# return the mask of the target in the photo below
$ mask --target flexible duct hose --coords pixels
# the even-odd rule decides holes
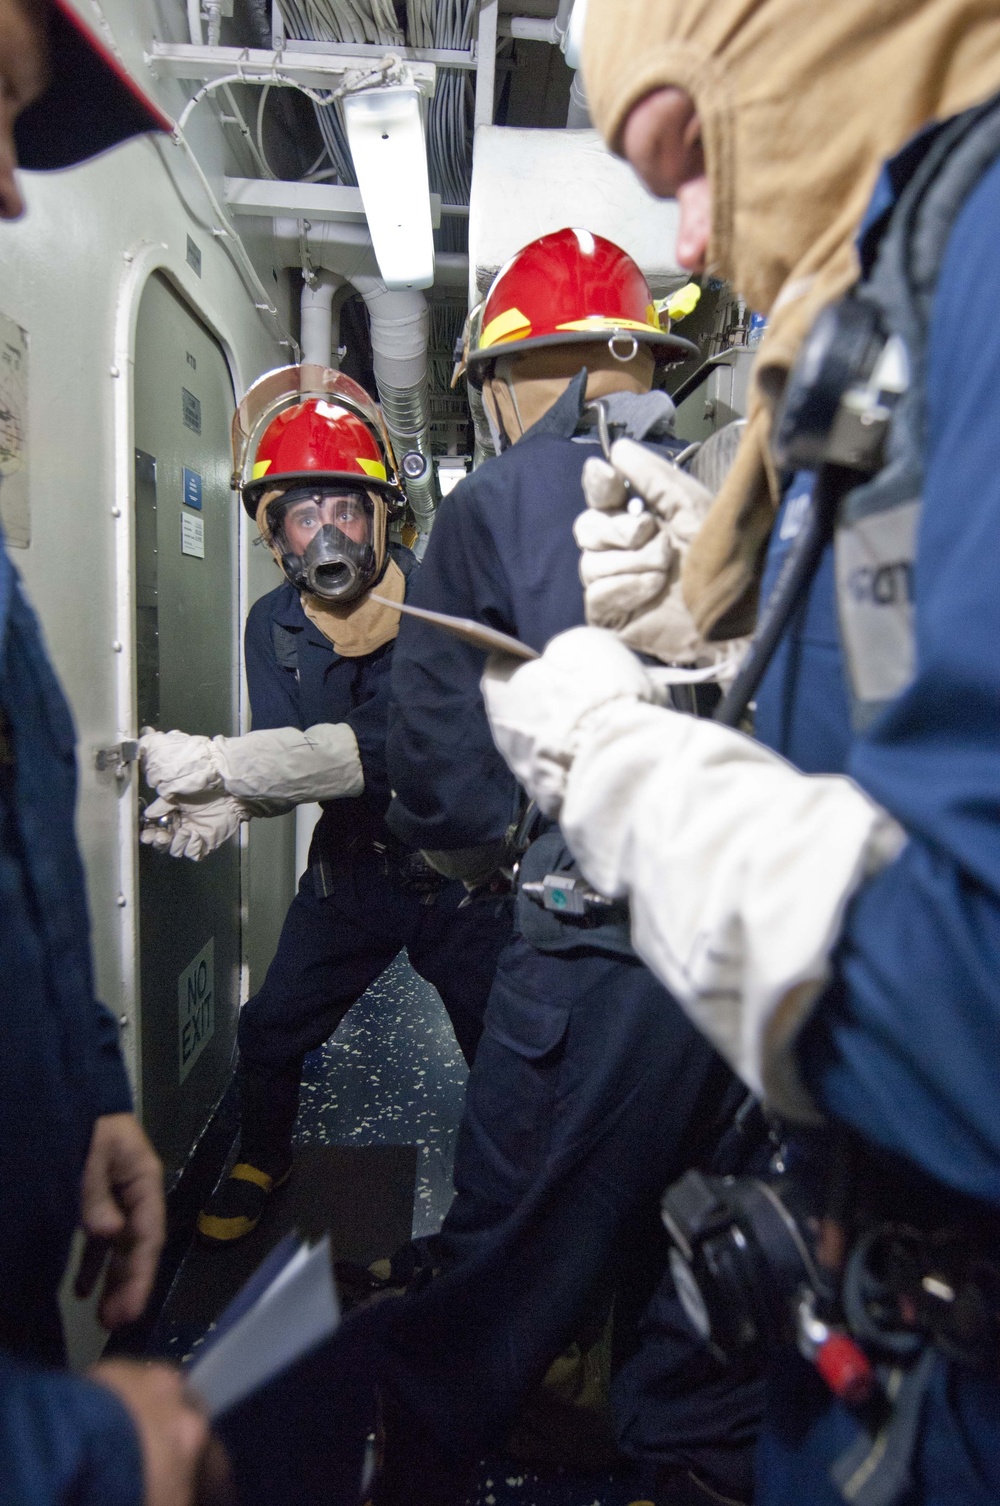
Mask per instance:
[[[357,273],[350,279],[364,299],[369,314],[375,378],[385,423],[393,442],[411,508],[420,533],[429,533],[438,501],[437,483],[431,456],[427,363],[429,320],[426,298],[418,291],[389,291],[379,277]],[[405,465],[406,456],[422,455],[426,463],[421,469],[415,461]]]

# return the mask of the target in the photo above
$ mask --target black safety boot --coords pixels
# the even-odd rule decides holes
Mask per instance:
[[[215,1190],[198,1216],[197,1231],[202,1242],[212,1246],[228,1245],[250,1234],[259,1222],[270,1194],[288,1180],[292,1167],[292,1159],[289,1151],[279,1158],[269,1159],[264,1167],[248,1159],[240,1160]]]
[[[390,1297],[423,1290],[440,1272],[442,1261],[440,1251],[443,1244],[437,1235],[410,1240],[390,1257],[378,1259],[367,1266],[344,1260],[335,1262],[334,1270],[342,1308],[346,1312]]]

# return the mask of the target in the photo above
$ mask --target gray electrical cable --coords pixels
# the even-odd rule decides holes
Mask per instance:
[[[431,189],[447,204],[468,204],[471,184],[472,122],[473,97],[466,70],[439,68],[437,89],[427,111],[428,165]],[[289,37],[310,40],[397,46],[404,43],[391,0],[283,0],[282,10]],[[469,50],[474,30],[477,0],[407,0],[406,43],[412,47]],[[317,104],[316,116],[329,160],[341,183],[353,185],[357,182],[339,110]],[[464,235],[463,225],[449,226],[441,239],[460,243]]]

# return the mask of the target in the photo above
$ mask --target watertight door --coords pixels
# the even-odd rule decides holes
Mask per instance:
[[[156,274],[148,282],[139,308],[135,356],[135,480],[136,648],[138,725],[212,735],[238,732],[237,516],[230,485],[229,427],[234,395],[222,349],[168,282]],[[227,1084],[239,1002],[240,853],[232,839],[199,864],[139,848],[139,1070],[143,1119],[171,1180],[175,1177]],[[155,795],[143,785],[140,800],[150,802]]]

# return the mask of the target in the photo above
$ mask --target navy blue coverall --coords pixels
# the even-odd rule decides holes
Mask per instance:
[[[246,666],[254,729],[347,722],[357,737],[364,779],[362,795],[326,802],[312,841],[307,868],[287,914],[276,952],[263,984],[241,1012],[239,1035],[243,1157],[262,1165],[287,1152],[296,1115],[303,1057],[326,1040],[352,1005],[405,946],[412,966],[439,991],[466,1059],[473,1060],[498,954],[510,932],[509,902],[492,894],[467,900],[464,884],[432,880],[429,894],[408,887],[407,866],[412,855],[386,830],[384,815],[390,799],[385,750],[392,642],[363,657],[343,658],[305,615],[296,589],[287,582],[254,603],[245,626]],[[416,565],[408,551],[397,552],[408,571]]]
[[[1000,336],[993,321],[969,331],[970,310],[996,307],[1000,296],[1000,167],[997,163],[980,179],[953,226],[937,285],[929,338],[923,505],[913,577],[917,668],[910,685],[863,734],[852,734],[831,551],[827,551],[803,611],[782,644],[758,695],[756,734],[807,773],[846,772],[905,826],[910,838],[900,857],[860,891],[848,913],[831,985],[802,1035],[797,1056],[811,1093],[831,1116],[913,1168],[922,1200],[1000,1209],[1000,586]],[[1000,1500],[1000,1382],[939,1360],[924,1402],[911,1482],[900,1506],[995,1506]],[[843,1506],[827,1470],[857,1436],[858,1422],[794,1352],[774,1372],[760,1454],[758,1498],[765,1506]],[[772,537],[764,596],[797,530],[794,519],[811,478],[793,484]],[[889,165],[873,202],[870,237],[921,158],[912,148]]]
[[[75,736],[69,711],[46,654],[36,620],[0,540],[0,1498],[26,1506],[73,1502],[75,1506],[136,1506],[143,1500],[142,1463],[137,1436],[125,1407],[108,1389],[56,1369],[65,1360],[57,1296],[79,1210],[81,1175],[95,1122],[103,1114],[131,1111],[131,1098],[114,1019],[95,998],[83,870],[73,830],[76,789]]]
[[[446,1272],[425,1291],[380,1307],[386,1389],[457,1459],[501,1442],[530,1391],[585,1320],[601,1313],[618,1277],[632,1281],[615,1299],[623,1330],[628,1307],[641,1311],[663,1266],[656,1202],[669,1182],[711,1148],[733,1085],[727,1069],[652,975],[633,957],[580,946],[542,953],[517,932],[501,956],[468,1089],[455,1162],[455,1198],[441,1232]],[[571,440],[580,418],[580,391],[575,386],[510,450],[473,472],[442,504],[413,595],[415,604],[485,621],[540,650],[554,634],[585,621],[572,521],[582,511],[581,469],[596,445]],[[404,841],[429,849],[461,848],[502,839],[518,808],[518,788],[493,744],[479,691],[483,654],[421,623],[405,619],[395,650],[388,768],[395,792],[388,823]],[[695,1397],[664,1382],[661,1409],[673,1419],[660,1430],[664,1460],[689,1463],[738,1492],[745,1485],[760,1396],[744,1378],[709,1370],[688,1376]],[[686,1338],[670,1358],[673,1372],[692,1356]],[[640,1455],[650,1441],[633,1433],[622,1441]]]

